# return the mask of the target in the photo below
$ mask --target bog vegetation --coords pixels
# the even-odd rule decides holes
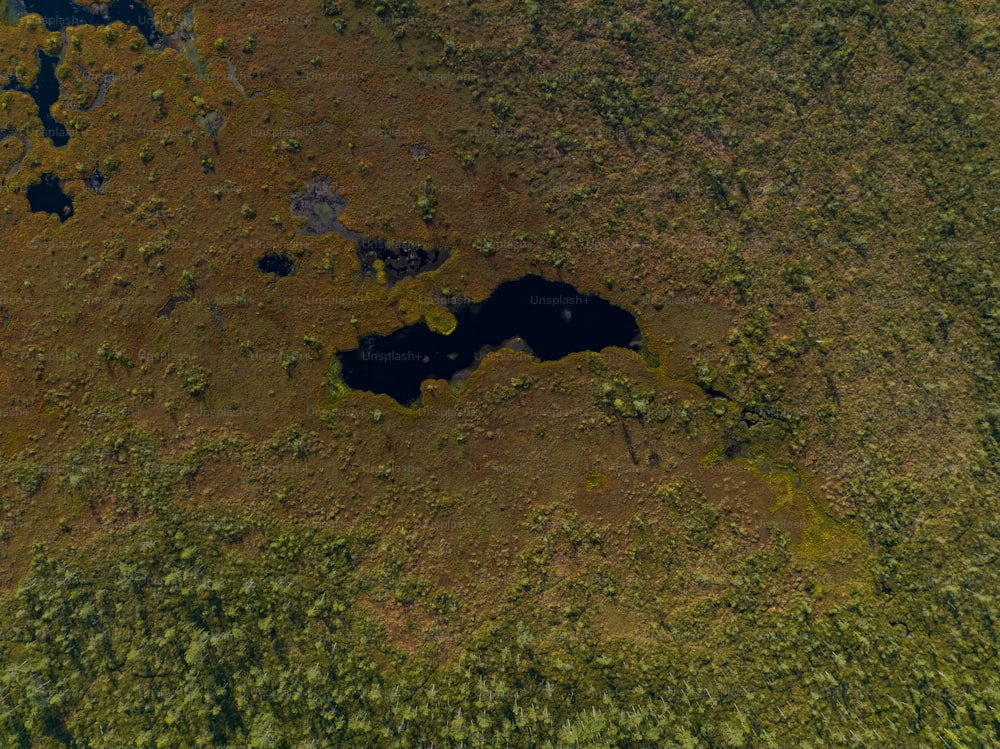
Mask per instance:
[[[837,0],[474,2],[445,8],[411,0],[298,2],[249,17],[245,4],[224,0],[183,12],[175,2],[151,4],[175,49],[156,51],[128,26],[75,27],[65,41],[30,15],[0,29],[2,70],[28,87],[39,69],[38,50],[60,55],[55,116],[70,132],[64,148],[45,139],[34,103],[20,90],[0,92],[0,230],[5,242],[0,288],[0,745],[20,748],[140,746],[986,747],[1000,745],[999,576],[1000,346],[997,72],[1000,48],[994,3]],[[487,357],[461,392],[427,382],[420,411],[344,387],[334,353],[439,312],[432,300],[458,294],[481,300],[502,281],[532,273],[567,281],[633,312],[649,342],[649,359],[609,351],[548,363]],[[314,178],[332,178],[350,199],[342,226],[390,241],[458,248],[442,267],[392,286],[362,277],[350,241],[304,234],[288,204]],[[52,172],[74,198],[72,217],[30,213],[24,190]],[[289,258],[295,273],[261,275],[253,263],[268,251]],[[82,183],[97,163],[106,179],[97,195]],[[118,74],[95,105],[104,72]]]

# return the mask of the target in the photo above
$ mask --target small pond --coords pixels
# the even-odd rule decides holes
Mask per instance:
[[[31,212],[45,212],[59,216],[61,222],[73,215],[73,203],[71,198],[64,193],[59,178],[53,173],[46,173],[41,175],[41,182],[30,185],[25,189]]]
[[[288,255],[284,253],[268,252],[257,259],[256,266],[260,272],[265,274],[272,273],[279,277],[287,277],[294,271],[295,265],[294,260]]]
[[[339,220],[349,201],[333,185],[331,179],[318,177],[311,180],[303,193],[293,193],[290,208],[291,213],[306,220],[298,232],[307,236],[320,236],[333,231],[354,244],[363,275],[373,278],[381,276],[387,285],[391,286],[402,279],[439,268],[451,257],[451,250],[445,247],[433,246],[429,248],[410,242],[393,242],[383,238],[373,237],[348,229]]]

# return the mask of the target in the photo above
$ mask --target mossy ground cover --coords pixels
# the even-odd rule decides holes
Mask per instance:
[[[53,148],[27,95],[0,94],[1,167],[0,374],[0,580],[2,584],[0,734],[9,746],[427,746],[993,746],[1000,740],[995,704],[997,369],[995,35],[992,4],[841,3],[491,3],[438,7],[408,2],[209,3],[151,3],[162,31],[184,31],[182,50],[150,51],[136,30],[119,25],[48,32],[32,16],[0,30],[1,72],[31,84],[41,50],[60,54],[61,99],[52,114],[73,132],[66,148]],[[494,352],[460,388],[427,382],[419,410],[341,387],[332,353],[423,318],[447,328],[437,300],[457,294],[480,300],[501,282],[533,271],[633,311],[647,340],[647,359],[619,349],[542,364]],[[362,277],[353,244],[337,235],[303,236],[289,202],[315,178],[328,178],[350,200],[340,222],[366,235],[455,249],[443,267],[390,286]],[[70,220],[29,212],[24,189],[49,171],[64,179],[76,211]],[[298,270],[285,278],[259,274],[253,262],[265,252],[288,253]],[[103,73],[117,74],[101,105],[89,110]],[[83,182],[97,165],[108,178],[99,196]],[[216,136],[202,127],[214,111],[224,118]],[[168,299],[191,297],[157,318]]]

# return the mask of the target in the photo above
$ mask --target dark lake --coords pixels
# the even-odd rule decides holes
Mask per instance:
[[[95,6],[101,8],[94,13],[86,6],[78,4],[72,0],[21,0],[21,4],[27,13],[36,13],[42,17],[44,26],[50,31],[60,31],[69,26],[88,25],[105,25],[118,21],[137,28],[151,47],[163,46],[164,36],[155,26],[152,12],[144,4],[125,0],[116,0],[108,5]]]
[[[59,60],[58,56],[51,56],[39,50],[40,71],[31,87],[26,88],[11,75],[3,89],[27,93],[35,102],[38,108],[38,114],[43,126],[43,135],[50,138],[54,146],[59,147],[65,146],[69,140],[69,133],[63,124],[54,119],[50,112],[50,108],[59,98],[59,85],[55,72]]]
[[[64,193],[59,178],[53,173],[46,173],[41,175],[40,183],[29,185],[26,189],[26,196],[32,212],[44,212],[57,215],[62,222],[73,215],[73,208],[72,199]]]
[[[456,318],[458,327],[448,336],[433,331],[422,321],[385,336],[368,336],[361,340],[358,349],[338,353],[344,382],[349,388],[387,394],[402,404],[411,405],[420,397],[420,384],[427,379],[450,379],[464,376],[479,363],[485,352],[505,344],[531,354],[542,361],[558,360],[571,353],[615,346],[638,350],[641,346],[640,330],[632,314],[596,296],[581,294],[570,284],[545,280],[538,276],[530,275],[518,280],[503,283],[484,301],[476,303],[450,303],[449,308]]]

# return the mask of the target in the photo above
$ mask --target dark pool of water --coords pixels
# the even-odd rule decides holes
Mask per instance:
[[[256,264],[258,270],[262,273],[273,273],[280,277],[285,277],[291,274],[294,270],[295,265],[293,259],[285,253],[268,252],[257,259]]]
[[[305,191],[298,193],[293,193],[290,208],[292,214],[305,219],[305,224],[298,229],[299,233],[309,236],[319,236],[332,232],[336,232],[350,241],[358,241],[364,238],[363,234],[350,231],[340,223],[339,218],[349,202],[333,186],[331,178],[316,177],[310,180]]]
[[[34,82],[30,87],[26,88],[11,75],[3,89],[27,93],[35,102],[38,108],[38,114],[43,126],[43,135],[50,138],[54,146],[59,147],[65,146],[69,140],[69,133],[64,125],[56,120],[51,114],[50,108],[59,98],[59,85],[55,72],[59,58],[39,51],[40,70]]]
[[[41,175],[41,183],[30,185],[26,188],[26,196],[32,212],[44,212],[57,215],[62,222],[73,215],[73,206],[72,199],[64,193],[59,178],[53,173],[46,173]]]
[[[426,247],[410,242],[393,242],[383,238],[369,237],[362,233],[351,230],[340,223],[340,216],[346,208],[348,200],[334,187],[331,178],[312,178],[304,192],[293,194],[290,209],[292,214],[307,220],[299,232],[308,236],[320,236],[327,233],[334,232],[354,243],[363,275],[374,279],[380,266],[386,283],[390,286],[402,279],[436,269],[451,257],[451,249],[438,246]]]
[[[96,168],[85,180],[88,189],[95,194],[100,195],[104,194],[103,186],[107,178],[98,168]]]
[[[484,302],[450,305],[458,326],[449,336],[431,330],[422,322],[398,330],[386,336],[369,336],[361,340],[359,348],[338,353],[344,382],[349,388],[387,394],[405,406],[419,399],[421,382],[428,379],[449,379],[476,366],[483,351],[516,340],[515,347],[530,353],[542,361],[558,360],[573,352],[602,349],[611,346],[639,349],[642,343],[639,328],[633,315],[596,296],[579,294],[570,284],[548,281],[538,276],[527,276],[519,280],[503,283]]]
[[[27,13],[36,13],[41,16],[46,29],[59,32],[69,26],[90,25],[105,25],[118,21],[136,27],[151,47],[162,47],[165,36],[155,27],[152,11],[142,3],[125,0],[116,0],[106,5],[94,5],[99,10],[92,12],[88,6],[79,5],[72,0],[21,0],[21,4]]]
[[[172,295],[163,306],[156,312],[156,317],[160,317],[169,318],[178,304],[192,301],[189,295]]]
[[[413,277],[420,273],[439,268],[450,256],[450,250],[436,246],[426,248],[418,244],[407,242],[394,243],[380,238],[364,238],[357,242],[356,253],[360,261],[363,273],[373,276],[377,274],[376,261],[381,261],[386,282],[390,285],[406,277]]]
[[[196,115],[194,119],[197,125],[206,133],[214,137],[218,136],[224,123],[225,119],[221,112],[217,110],[212,110],[204,114]]]

